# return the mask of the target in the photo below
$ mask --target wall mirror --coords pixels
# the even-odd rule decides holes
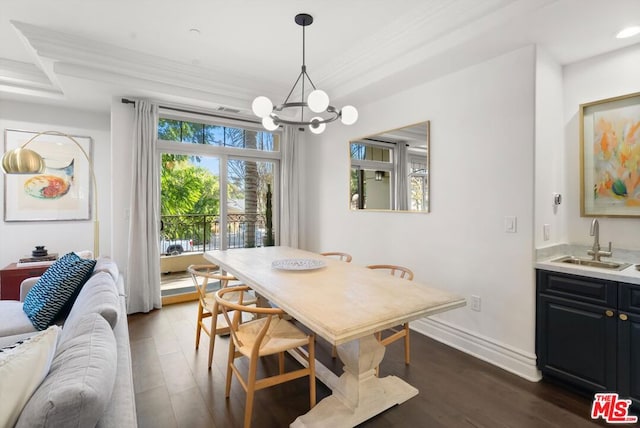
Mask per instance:
[[[429,149],[430,127],[429,121],[419,123],[349,141],[351,166],[350,175],[350,207],[354,210],[379,210],[429,212],[429,167],[430,153]]]

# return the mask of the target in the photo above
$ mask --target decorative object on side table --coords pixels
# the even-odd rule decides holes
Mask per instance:
[[[5,151],[1,162],[3,171],[8,175],[5,179],[5,221],[85,220],[92,218],[91,205],[93,199],[94,232],[94,256],[99,257],[99,227],[97,199],[97,183],[91,159],[92,141],[90,137],[73,136],[57,131],[32,132],[13,130],[5,130]],[[27,149],[28,145],[35,150]]]
[[[627,95],[588,103],[580,105],[581,195],[581,216],[640,217],[640,92]]]
[[[27,255],[19,259],[17,265],[18,267],[29,266],[47,266],[53,264],[58,258],[58,253],[49,253],[47,249],[43,246],[37,246],[32,251],[31,256]]]
[[[48,255],[48,250],[43,246],[37,246],[36,245],[35,250],[32,251],[32,256],[35,257],[43,257]]]

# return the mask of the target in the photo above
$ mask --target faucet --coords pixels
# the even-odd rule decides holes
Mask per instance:
[[[599,223],[597,219],[593,219],[590,230],[590,236],[593,236],[594,238],[592,249],[587,252],[587,254],[593,256],[593,261],[600,261],[601,257],[612,257],[612,245],[610,241],[609,244],[608,251],[602,251],[600,246],[599,239]]]

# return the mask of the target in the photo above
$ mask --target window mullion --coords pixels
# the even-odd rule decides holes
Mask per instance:
[[[221,250],[227,250],[229,245],[228,238],[228,215],[227,217],[228,205],[228,157],[224,155],[220,157],[220,175],[219,179],[220,193],[220,208],[219,213],[220,217],[219,221],[220,225],[221,241]]]

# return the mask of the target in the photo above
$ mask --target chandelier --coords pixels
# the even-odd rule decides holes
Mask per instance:
[[[280,124],[308,126],[312,133],[319,134],[325,130],[327,124],[340,118],[343,124],[350,125],[356,122],[358,118],[358,113],[356,108],[350,105],[344,106],[340,111],[331,105],[328,95],[323,91],[316,88],[306,71],[305,56],[305,27],[311,25],[314,17],[305,13],[295,15],[295,22],[302,27],[302,63],[301,72],[283,103],[275,106],[267,96],[259,96],[254,99],[252,106],[253,113],[262,119],[262,124],[264,128],[270,131],[276,130]],[[278,115],[288,109],[300,109],[300,120],[286,119]],[[300,101],[288,101],[299,83],[301,87],[301,96]],[[311,86],[312,90],[305,102],[305,79]],[[306,110],[318,114],[322,113],[324,116],[308,114],[311,118],[305,119]]]

